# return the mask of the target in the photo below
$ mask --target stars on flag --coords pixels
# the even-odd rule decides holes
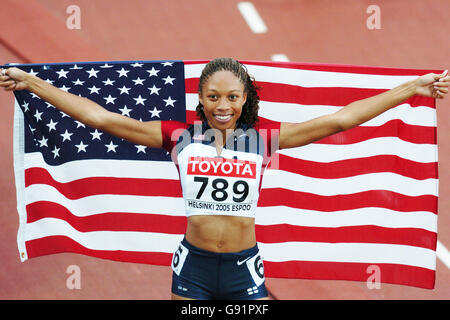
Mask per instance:
[[[67,141],[65,140],[71,141],[71,137],[73,134],[74,133],[69,133],[67,129],[66,129],[64,133],[59,135],[62,136],[63,139],[62,142]]]
[[[82,140],[78,145],[76,145],[74,146],[78,149],[77,151],[78,153],[82,151],[85,152],[86,152],[86,147],[88,146],[87,144],[85,145]]]
[[[109,111],[141,121],[164,120],[174,120],[185,121],[186,113],[184,102],[185,97],[184,88],[184,81],[176,80],[184,78],[184,69],[181,62],[143,62],[138,61],[127,63],[79,63],[75,64],[23,65],[22,69],[31,74],[38,76],[56,87],[81,97],[85,97],[97,103]],[[51,104],[42,100],[35,94],[27,92],[16,95],[20,107],[24,113],[28,123],[26,132],[32,136],[33,145],[29,145],[32,151],[42,152],[48,163],[56,164],[70,161],[69,152],[77,159],[100,158],[108,159],[141,157],[139,159],[170,160],[170,156],[163,150],[153,149],[143,145],[135,145],[125,140],[120,139],[98,129],[93,128],[73,119],[66,113],[57,109]]]

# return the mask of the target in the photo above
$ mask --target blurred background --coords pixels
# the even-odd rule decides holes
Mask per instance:
[[[247,21],[238,6],[241,1],[229,0],[146,0],[1,0],[0,63],[36,63],[123,60],[163,60],[167,59],[196,60],[227,56],[242,60],[284,60],[333,64],[344,64],[442,70],[450,67],[449,18],[450,0],[425,1],[421,0],[315,0],[251,0],[260,20],[253,18]],[[12,139],[13,131],[13,94],[1,91],[0,96],[0,169],[0,299],[170,299],[171,268],[110,261],[69,253],[40,257],[20,263],[16,240],[18,221],[14,180]],[[266,283],[273,299],[450,299],[450,266],[444,255],[449,253],[443,248],[437,262],[435,290],[429,290],[381,283],[381,289],[369,289],[364,282],[266,278]],[[450,98],[437,102],[440,191],[439,198],[438,239],[446,248],[450,248],[450,116]],[[81,274],[81,289],[69,290],[65,283],[70,275],[66,272],[70,265],[79,266]]]

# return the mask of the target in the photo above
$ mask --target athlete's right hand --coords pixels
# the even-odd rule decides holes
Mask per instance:
[[[5,91],[20,90],[27,89],[27,84],[25,80],[28,75],[27,73],[15,67],[4,69],[0,69],[0,87],[3,87]]]

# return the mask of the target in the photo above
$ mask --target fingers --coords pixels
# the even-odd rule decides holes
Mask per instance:
[[[0,87],[3,87],[5,91],[10,91],[14,90],[16,86],[16,82],[13,80],[11,78],[7,73],[7,70],[9,69],[1,68],[0,71]]]
[[[10,78],[7,74],[7,69],[1,68],[0,71],[0,81],[5,81],[10,79]]]
[[[1,81],[1,78],[0,81],[0,87],[8,87],[12,85],[13,84],[15,84],[15,81],[13,80],[7,80]]]
[[[433,98],[437,98],[441,99],[445,97],[445,96],[448,92],[449,91],[447,87],[448,85],[446,86],[441,86],[443,87],[435,86],[433,87],[432,96]]]
[[[14,83],[10,85],[5,88],[5,91],[11,91],[15,90],[16,86],[16,85],[15,81]]]
[[[445,96],[449,91],[448,86],[449,88],[450,82],[450,77],[448,74],[448,70],[445,70],[442,74],[438,75],[435,79],[436,81],[432,83],[433,89],[432,97],[436,98],[441,99],[445,97]]]
[[[450,76],[448,74],[448,70],[446,70],[441,74],[436,76],[438,77],[434,78],[437,80],[435,81],[443,82],[450,81]]]

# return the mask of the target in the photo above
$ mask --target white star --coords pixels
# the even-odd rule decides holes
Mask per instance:
[[[49,83],[53,85],[54,81],[54,80],[47,79],[45,80],[48,84]]]
[[[67,117],[69,117],[67,114],[61,111],[60,110],[60,114],[62,115],[62,118]]]
[[[41,116],[43,113],[44,112],[39,112],[37,109],[36,112],[34,115],[34,118],[35,116],[37,122],[39,122],[39,120],[42,120]]]
[[[111,68],[114,66],[107,64],[109,63],[105,63],[102,67],[101,65],[100,68]]]
[[[124,108],[118,110],[120,110],[122,115],[128,115],[126,116],[130,117],[130,113],[132,110],[133,109],[128,109],[126,105],[125,104]]]
[[[125,87],[125,85],[121,88],[117,88],[120,90],[120,94],[124,94],[123,93],[129,94],[129,93],[128,91],[132,88],[129,88]]]
[[[83,69],[83,67],[78,67],[76,63],[74,66],[75,67],[69,68],[72,70],[76,70]]]
[[[169,74],[166,78],[161,78],[166,82],[163,84],[168,84],[168,83],[172,85],[173,85],[173,81],[177,78],[171,78]]]
[[[154,84],[152,88],[148,88],[151,92],[150,91],[150,95],[154,94],[159,95],[159,90],[161,90],[161,88],[157,88]]]
[[[137,67],[142,67],[143,65],[143,64],[136,62],[133,64],[130,65],[134,68]]]
[[[60,156],[59,154],[60,148],[58,148],[55,146],[53,151],[52,152],[54,155],[54,160],[55,158]]]
[[[102,81],[106,87],[107,84],[108,85],[113,85],[115,81],[113,81],[108,78],[106,81]]]
[[[94,84],[91,88],[87,88],[90,90],[90,94],[97,93],[95,94],[99,94],[99,92],[100,88],[95,87],[95,86]]]
[[[174,62],[165,62],[161,64],[164,66],[168,66],[172,67],[172,66]]]
[[[128,74],[129,70],[125,70],[122,66],[122,69],[121,70],[117,70],[115,71],[119,73],[119,78],[123,76],[127,77],[127,72]]]
[[[155,106],[153,110],[149,110],[149,111],[151,114],[152,119],[153,117],[157,117],[160,118],[159,113],[163,112],[159,110],[158,111],[156,107]]]
[[[64,90],[62,91],[68,92],[71,87],[66,87],[64,84],[63,87],[58,88],[62,90]]]
[[[110,94],[108,97],[104,97],[105,101],[106,99],[106,104],[110,103],[114,104],[115,99],[117,99],[116,97],[112,97]]]
[[[92,140],[93,140],[97,139],[101,141],[101,140],[100,136],[104,133],[98,132],[97,128],[94,132],[90,132],[90,133],[92,136]]]
[[[114,151],[112,152],[116,152],[116,150],[114,149],[116,149],[118,145],[114,145],[112,141],[111,141],[109,145],[105,145],[107,148],[107,152]]]
[[[80,80],[78,77],[76,81],[71,81],[75,84],[73,85],[83,85],[85,81],[80,81]]]
[[[47,139],[43,136],[41,140],[38,140],[39,144],[40,142],[40,147],[44,147],[42,146],[48,147],[47,143],[48,139]]]
[[[77,149],[77,153],[82,152],[80,151],[86,152],[86,148],[88,145],[83,144],[83,141],[81,141],[80,144],[76,145],[74,146],[76,146],[78,150]]]
[[[32,68],[29,73],[31,75],[37,75],[38,73],[39,72],[35,72]]]
[[[86,126],[82,123],[78,121],[75,120],[75,121],[77,124],[77,129],[80,127],[86,128]]]
[[[156,76],[159,74],[157,73],[161,70],[156,70],[153,66],[151,70],[145,70],[149,73],[149,77]]]
[[[143,81],[145,81],[145,79],[141,79],[139,77],[137,78],[138,79],[132,80],[135,84],[136,85],[143,85]]]
[[[68,77],[66,76],[68,72],[69,71],[66,71],[62,69],[60,71],[56,71],[56,72],[58,75],[59,76],[58,79],[63,77],[66,78]]]
[[[53,105],[48,102],[45,102],[47,106],[47,108],[55,108]]]
[[[92,77],[96,77],[97,79],[97,72],[98,74],[99,70],[94,70],[94,68],[91,68],[91,70],[87,70],[85,71],[89,74],[89,78]]]
[[[24,108],[24,112],[29,111],[29,107],[28,109],[29,103],[25,102],[24,103],[22,106]]]
[[[142,98],[140,94],[138,98],[134,98],[132,99],[136,100],[136,105],[140,104],[144,105],[144,101],[148,100],[143,98]]]
[[[71,135],[73,135],[73,133],[69,133],[66,129],[64,134],[60,134],[63,138],[63,142],[67,140],[71,141]]]
[[[135,146],[137,149],[137,153],[141,152],[145,154],[146,153],[145,149],[148,147],[141,145],[135,145]]]
[[[169,95],[168,99],[164,99],[162,100],[166,102],[166,106],[170,106],[169,105],[173,107],[174,107],[174,102],[176,102],[176,100],[172,100],[170,96]]]
[[[45,125],[49,127],[49,132],[51,132],[53,130],[57,131],[56,130],[56,124],[59,122],[53,122],[53,121],[51,118],[50,121],[48,124]]]

